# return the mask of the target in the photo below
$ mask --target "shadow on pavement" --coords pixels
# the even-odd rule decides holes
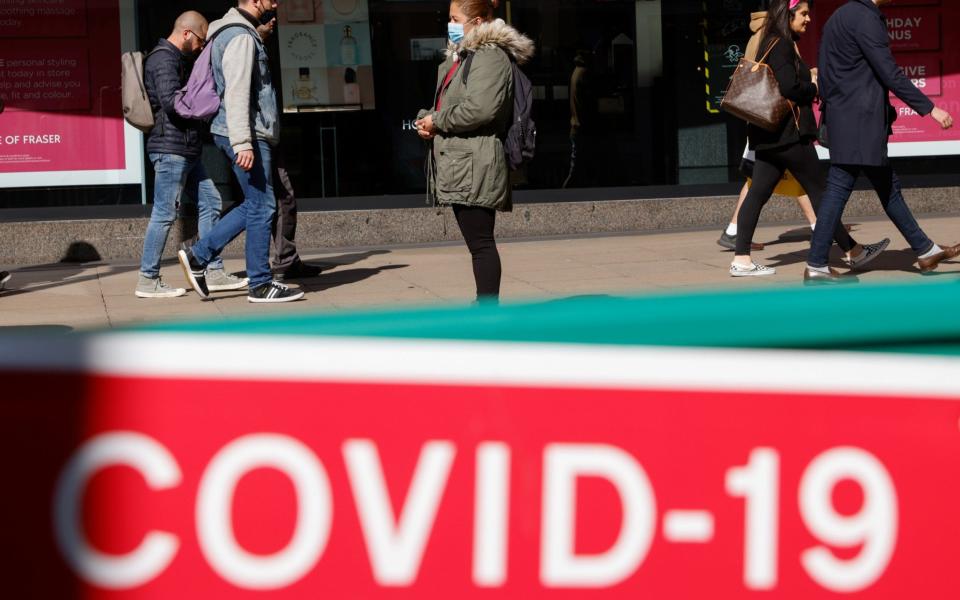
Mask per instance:
[[[43,335],[60,334],[65,334],[74,331],[74,328],[66,325],[45,325],[23,326],[0,326],[0,334],[8,334],[19,335],[28,334],[32,335],[37,334]]]
[[[79,277],[75,277],[84,271],[94,268],[109,266],[102,262],[82,263],[64,263],[60,262],[20,268],[12,271],[14,277],[3,293],[3,297],[25,294],[53,289],[65,285],[70,285],[99,279],[102,274],[95,272]],[[108,275],[139,271],[139,265],[125,267],[111,266]],[[46,277],[31,277],[41,273],[47,273]],[[131,290],[136,284],[135,278],[131,284]]]
[[[338,266],[346,266],[360,262],[374,256],[390,254],[392,251],[380,249],[367,251],[313,259],[303,258],[304,262],[322,267],[326,269],[332,269]]]
[[[353,284],[368,279],[377,275],[384,271],[402,269],[410,266],[406,264],[394,264],[379,267],[350,269],[321,275],[318,279],[311,280],[317,283],[302,286],[307,291],[322,291],[345,285]]]

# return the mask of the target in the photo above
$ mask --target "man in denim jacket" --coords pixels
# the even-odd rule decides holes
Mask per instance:
[[[213,41],[211,63],[221,106],[211,125],[215,143],[229,158],[244,195],[243,203],[224,217],[214,229],[191,247],[183,247],[178,256],[191,285],[203,298],[209,295],[203,270],[225,246],[242,232],[246,231],[246,266],[249,283],[248,301],[256,303],[288,302],[302,298],[304,293],[273,281],[269,260],[272,218],[277,207],[272,185],[272,147],[279,142],[279,117],[275,93],[270,73],[267,53],[257,30],[261,20],[276,8],[274,0],[240,0],[237,7],[229,10],[224,17],[210,25],[209,37],[228,25],[241,25],[226,30]]]

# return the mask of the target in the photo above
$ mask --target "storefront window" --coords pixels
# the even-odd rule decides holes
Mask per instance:
[[[518,190],[553,190],[563,188],[641,188],[647,186],[698,186],[699,193],[729,193],[741,179],[737,169],[746,140],[746,126],[719,110],[719,99],[749,37],[748,20],[757,0],[504,0],[497,14],[536,42],[537,56],[524,68],[534,85],[538,143],[536,159],[514,177]],[[424,191],[423,161],[427,149],[412,127],[417,112],[430,104],[445,43],[448,3],[444,0],[306,0],[282,2],[279,33],[271,42],[283,104],[281,148],[299,198],[380,197],[384,208]],[[221,0],[194,0],[190,2],[135,1],[137,35],[144,50],[168,33],[177,15],[187,8],[198,10],[211,20],[221,17],[227,4]],[[62,188],[42,195],[7,189],[0,192],[0,207],[34,204],[82,203]],[[957,159],[944,156],[897,161],[900,171],[928,176],[957,171]],[[229,166],[212,146],[205,155],[208,168],[226,189],[231,185]],[[107,187],[90,203],[139,202],[140,193],[112,194]],[[941,6],[919,9],[910,5],[902,10],[926,11],[925,18],[947,18]],[[940,90],[955,89],[957,83],[942,73]],[[576,165],[571,169],[572,142],[576,142]],[[924,56],[937,51],[925,46]]]

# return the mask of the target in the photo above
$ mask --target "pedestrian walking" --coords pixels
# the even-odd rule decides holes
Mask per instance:
[[[229,157],[244,196],[242,203],[229,213],[205,236],[194,245],[182,247],[178,255],[190,285],[204,298],[209,294],[203,270],[239,233],[246,232],[245,251],[247,275],[249,279],[248,301],[255,303],[287,302],[301,299],[305,294],[273,280],[269,262],[271,223],[277,206],[272,185],[272,148],[279,143],[279,114],[265,46],[257,30],[262,16],[277,5],[273,0],[239,0],[237,7],[229,9],[223,18],[211,24],[209,34],[217,38],[212,42],[211,65],[217,91],[220,97],[220,109],[210,125],[216,145]],[[229,25],[240,25],[225,30],[220,36],[216,33]]]
[[[761,211],[788,169],[807,193],[817,212],[824,193],[825,171],[819,160],[814,144],[817,137],[817,127],[812,105],[818,94],[817,71],[808,67],[800,55],[796,42],[807,30],[811,22],[811,0],[772,0],[760,44],[761,60],[774,72],[781,95],[792,103],[793,111],[774,132],[750,124],[748,128],[749,145],[756,153],[752,185],[739,212],[735,257],[729,269],[730,275],[736,277],[766,276],[775,274],[775,269],[754,263],[751,257],[751,245]],[[863,268],[886,248],[890,240],[886,239],[876,244],[859,245],[838,221],[832,223],[824,234],[828,240],[832,236],[844,252],[851,268]],[[824,229],[822,223],[814,231]]]
[[[141,298],[170,298],[185,295],[186,289],[172,287],[163,282],[160,273],[162,255],[184,193],[195,199],[198,210],[198,233],[202,237],[208,234],[219,220],[222,208],[222,199],[214,183],[207,173],[201,160],[205,124],[197,120],[186,119],[177,114],[174,107],[175,93],[185,85],[189,78],[194,60],[204,46],[208,28],[207,20],[198,12],[188,11],[178,16],[170,36],[160,40],[144,61],[144,84],[154,115],[154,125],[147,137],[146,149],[155,172],[153,204],[144,242],[138,281],[134,294]],[[222,259],[217,254],[206,266],[206,283],[210,291],[225,291],[243,289],[248,281],[225,272]]]
[[[960,245],[942,247],[931,240],[920,227],[903,198],[900,182],[889,161],[888,140],[897,114],[889,100],[890,91],[920,115],[930,115],[944,130],[953,126],[952,116],[938,107],[917,88],[898,66],[891,52],[886,19],[879,9],[890,0],[851,0],[833,14],[824,29],[819,58],[824,117],[831,155],[827,192],[818,213],[820,227],[814,233],[804,277],[806,283],[836,283],[842,281],[838,272],[828,267],[829,227],[839,223],[858,176],[864,173],[877,192],[886,213],[916,254],[920,272],[933,271],[942,261],[960,256]]]
[[[747,60],[754,61],[758,58],[759,47],[765,32],[765,28],[770,0],[761,0],[758,10],[750,14],[749,27],[752,34],[747,44],[744,56]],[[745,200],[750,188],[750,183],[746,182],[742,187],[730,222],[717,241],[718,245],[728,250],[736,250],[736,239],[738,232],[738,214]],[[799,206],[811,228],[815,227],[816,217],[812,204],[808,196],[804,193],[796,197]],[[740,170],[743,175],[752,180],[755,163],[755,152],[750,150],[749,143],[745,150]],[[764,245],[753,242],[750,250],[764,250]]]
[[[500,19],[494,19],[494,11],[500,0],[454,0],[450,3],[448,33],[450,42],[446,60],[439,66],[434,105],[430,110],[421,110],[415,125],[421,138],[433,142],[428,157],[428,191],[434,204],[451,206],[462,234],[471,253],[478,301],[499,300],[502,266],[495,239],[496,211],[512,211],[512,190],[502,141],[511,123],[514,101],[514,85],[512,61],[521,64],[528,62],[534,54],[533,42]]]
[[[278,207],[272,223],[271,256],[271,266],[274,278],[279,281],[314,278],[319,276],[323,271],[323,267],[305,262],[301,259],[296,243],[297,221],[297,203],[295,191],[287,168],[283,148],[278,146],[273,149],[273,185]],[[281,70],[278,39],[276,35],[277,22],[276,11],[272,10],[261,15],[258,31],[263,41],[267,46],[271,76],[274,81],[281,81]],[[275,86],[278,106],[283,106],[281,86]]]

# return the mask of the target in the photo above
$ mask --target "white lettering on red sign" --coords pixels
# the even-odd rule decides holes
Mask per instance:
[[[242,589],[273,590],[292,586],[308,575],[324,557],[334,518],[333,496],[326,468],[311,448],[289,435],[258,433],[237,438],[217,452],[204,469],[197,491],[194,518],[201,551],[209,566],[224,580]],[[545,588],[600,589],[616,586],[641,569],[652,546],[658,521],[654,488],[639,460],[621,447],[596,444],[547,444],[543,453],[539,579]],[[800,479],[797,508],[806,529],[823,544],[803,550],[799,562],[813,581],[831,592],[852,593],[866,589],[881,579],[895,552],[898,533],[898,501],[895,486],[885,466],[873,455],[857,447],[838,447],[823,452],[808,465]],[[54,494],[53,517],[57,545],[72,570],[89,585],[112,590],[132,589],[148,583],[169,569],[181,546],[176,534],[150,530],[137,548],[121,556],[94,549],[83,531],[81,508],[86,486],[98,472],[121,465],[137,470],[152,491],[178,488],[183,478],[176,458],[157,440],[136,432],[107,432],[90,439],[75,452],[60,474]],[[341,451],[374,579],[382,587],[407,588],[415,585],[458,451],[453,441],[427,440],[422,447],[406,495],[394,514],[377,443],[366,438],[345,440]],[[726,494],[744,500],[743,583],[748,590],[773,590],[777,588],[780,557],[780,456],[774,448],[755,448],[745,466],[731,467],[726,474]],[[487,441],[476,445],[472,577],[477,587],[502,587],[508,579],[511,448],[503,442]],[[242,547],[235,536],[232,509],[237,484],[247,473],[260,468],[274,469],[290,479],[296,494],[297,510],[293,535],[285,547],[270,555],[253,554]],[[620,498],[622,517],[614,543],[605,550],[591,554],[577,553],[577,484],[581,478],[599,478],[611,484]],[[714,515],[706,510],[665,510],[664,534],[671,542],[706,543],[714,537]],[[840,514],[831,497],[838,483],[850,480],[862,489],[863,504],[855,514]],[[839,558],[830,548],[859,548],[853,557]]]

